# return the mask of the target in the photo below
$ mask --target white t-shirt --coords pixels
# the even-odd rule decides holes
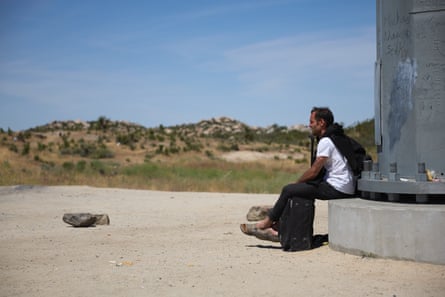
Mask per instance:
[[[353,172],[348,164],[347,160],[338,150],[332,141],[329,137],[324,137],[320,139],[317,148],[317,157],[326,157],[328,158],[324,166],[326,170],[326,173],[324,179],[327,182],[337,190],[344,193],[349,194],[354,194],[355,190],[355,184]]]

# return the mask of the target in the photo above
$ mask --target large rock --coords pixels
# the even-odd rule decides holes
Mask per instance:
[[[108,215],[106,214],[101,214],[81,213],[65,213],[63,216],[63,221],[66,223],[71,225],[75,227],[90,227],[98,225],[108,225],[110,224],[110,220]]]

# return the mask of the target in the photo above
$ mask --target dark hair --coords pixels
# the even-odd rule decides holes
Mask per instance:
[[[320,120],[323,119],[326,123],[326,125],[327,127],[333,124],[334,122],[334,117],[332,111],[327,107],[313,107],[311,111],[311,113],[315,113],[315,118],[316,120]]]

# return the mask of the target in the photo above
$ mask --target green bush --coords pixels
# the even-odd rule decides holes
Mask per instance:
[[[22,155],[28,155],[30,151],[30,143],[27,142],[25,143],[24,144],[22,152]]]
[[[72,162],[65,162],[62,164],[62,168],[65,170],[70,171],[74,169],[75,167],[74,163]]]
[[[48,147],[46,145],[39,142],[38,143],[38,151],[43,151]]]
[[[10,144],[9,146],[9,150],[13,152],[18,153],[18,149],[16,145],[14,144]]]
[[[83,172],[85,170],[86,166],[86,161],[82,160],[81,160],[77,162],[76,166],[76,170],[80,172]]]
[[[99,148],[92,154],[93,158],[103,159],[106,158],[112,158],[114,157],[114,153],[106,147],[104,146]]]
[[[214,155],[212,151],[206,150],[205,152],[206,156],[212,159],[213,157],[214,159]]]
[[[102,174],[105,174],[106,172],[106,167],[104,163],[98,160],[95,160],[90,162],[90,166],[93,170],[98,172]]]
[[[144,162],[150,162],[150,161],[154,156],[154,154],[150,153],[148,153],[145,155]]]

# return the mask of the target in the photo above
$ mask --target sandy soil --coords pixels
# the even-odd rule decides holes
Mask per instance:
[[[287,159],[291,156],[293,160],[303,159],[305,154],[300,153],[296,153],[289,155],[288,154],[273,152],[275,153],[267,153],[251,151],[234,151],[232,152],[226,153],[221,156],[221,158],[227,161],[232,162],[248,162],[262,160],[272,160],[277,158],[283,160]]]
[[[163,192],[82,187],[23,187],[0,187],[0,296],[220,296],[416,296],[445,296],[445,266],[414,262],[360,257],[334,251],[325,246],[308,251],[289,253],[281,251],[278,244],[265,242],[242,234],[239,230],[239,223],[244,222],[246,214],[251,205],[271,204],[275,201],[276,195],[266,195]],[[73,228],[62,221],[63,214],[69,212],[109,213],[112,225],[90,228]],[[319,201],[316,210],[315,231],[319,234],[327,233],[327,203]]]

